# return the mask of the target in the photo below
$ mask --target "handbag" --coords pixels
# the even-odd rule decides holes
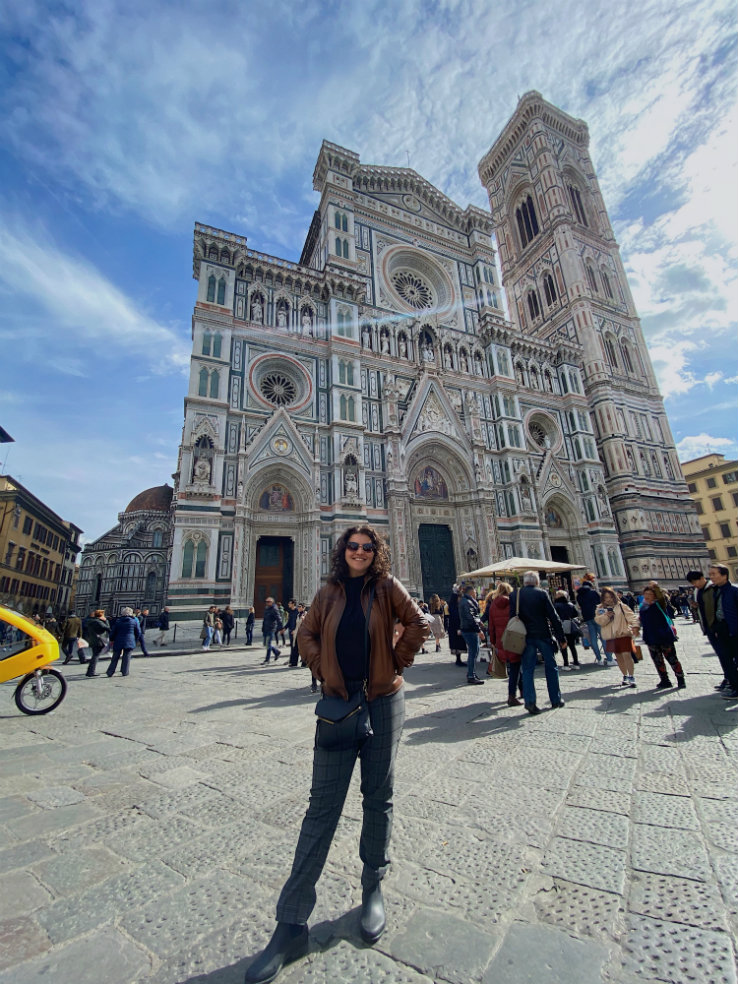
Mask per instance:
[[[634,644],[633,647],[633,654],[632,652],[634,662],[638,662],[643,659],[643,655],[641,646]]]
[[[674,641],[678,641],[678,635],[676,627],[673,622],[671,618],[657,601],[657,606],[664,616],[672,632],[674,639]]]
[[[77,639],[77,649],[79,650],[89,648],[89,643],[85,639],[81,637]]]
[[[375,587],[373,583],[370,593],[364,629],[364,647],[365,669],[362,687],[346,700],[339,696],[321,696],[315,707],[315,713],[318,719],[316,729],[316,746],[325,750],[346,750],[359,747],[373,734],[368,707],[368,627],[374,596]]]
[[[507,679],[507,669],[505,664],[499,657],[496,650],[493,648],[487,670],[487,675],[499,679]]]
[[[502,648],[508,651],[519,655],[523,653],[526,645],[527,630],[525,625],[519,616],[520,589],[518,588],[516,596],[516,614],[510,618],[506,626],[501,639]]]

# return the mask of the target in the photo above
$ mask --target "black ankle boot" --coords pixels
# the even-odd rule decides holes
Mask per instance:
[[[308,950],[308,926],[278,922],[272,938],[265,949],[248,968],[245,975],[245,984],[266,984],[274,980],[285,964],[293,961],[305,955]]]
[[[386,925],[385,909],[381,889],[381,884],[378,880],[374,887],[362,889],[362,903],[360,923],[361,938],[367,943],[371,945],[377,942],[383,933]]]

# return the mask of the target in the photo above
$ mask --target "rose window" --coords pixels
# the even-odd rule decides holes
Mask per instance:
[[[276,406],[287,406],[295,402],[298,391],[295,382],[285,373],[278,371],[272,371],[265,374],[260,381],[260,391],[266,400]]]
[[[535,443],[541,447],[545,447],[547,442],[547,434],[543,427],[537,422],[532,422],[529,426],[529,431]]]
[[[402,270],[392,275],[392,283],[398,295],[408,304],[418,310],[423,310],[432,307],[434,300],[432,290],[428,284],[417,274],[406,270]]]

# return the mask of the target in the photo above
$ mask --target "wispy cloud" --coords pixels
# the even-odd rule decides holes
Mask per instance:
[[[144,312],[86,260],[71,256],[50,244],[32,237],[17,221],[10,217],[0,229],[0,288],[8,300],[0,317],[0,330],[17,340],[19,319],[23,324],[22,338],[26,346],[35,338],[35,349],[44,348],[47,356],[53,351],[57,370],[69,375],[84,376],[89,372],[91,356],[116,356],[124,352],[144,359],[152,372],[159,373],[182,369],[189,364],[189,349],[186,338],[172,328],[161,324]]]
[[[681,461],[687,461],[711,453],[738,454],[738,444],[733,440],[726,438],[712,436],[704,432],[698,435],[686,436],[677,443],[676,448]]]

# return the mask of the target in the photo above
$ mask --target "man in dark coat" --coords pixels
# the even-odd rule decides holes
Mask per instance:
[[[733,700],[738,699],[738,586],[729,581],[729,568],[720,564],[710,565],[708,573],[714,587],[713,591],[715,599],[715,617],[711,628],[716,640],[718,656],[729,684],[721,695],[724,699]]]
[[[276,661],[281,654],[280,650],[276,647],[277,633],[282,629],[282,622],[277,605],[272,597],[268,597],[265,602],[266,606],[263,619],[262,630],[264,636],[266,649],[266,655],[262,663],[265,664],[270,662],[271,653],[274,652]]]
[[[518,614],[526,627],[526,645],[521,658],[523,693],[526,710],[531,714],[538,714],[541,710],[537,707],[534,681],[534,674],[538,650],[543,656],[547,687],[552,708],[560,708],[564,706],[559,687],[559,678],[552,636],[552,630],[563,651],[567,644],[566,638],[561,621],[548,594],[539,587],[540,581],[538,572],[529,571],[524,574],[524,587],[512,593],[510,600],[510,613],[518,612],[518,592],[520,597]]]
[[[460,589],[458,585],[454,584],[451,595],[448,600],[448,630],[449,646],[451,651],[455,656],[457,666],[467,666],[466,662],[461,660],[460,654],[466,651],[466,643],[460,629],[460,622],[458,606]]]
[[[65,654],[65,659],[63,665],[69,664],[73,656],[74,646],[77,641],[82,635],[82,626],[81,619],[71,610],[68,616],[64,623],[62,630],[62,649]],[[83,654],[83,650],[78,649],[79,662],[86,663],[87,661]]]
[[[159,630],[159,635],[155,638],[153,640],[154,645],[166,646],[168,644],[165,641],[166,635],[170,627],[169,607],[165,606],[159,616],[157,622],[157,626]]]
[[[140,640],[140,626],[138,620],[134,617],[133,609],[127,607],[122,609],[121,615],[117,618],[110,632],[111,649],[112,653],[111,661],[106,672],[108,677],[112,677],[117,667],[119,659],[121,659],[121,675],[128,676],[132,650]]]
[[[604,649],[601,636],[600,627],[595,620],[596,609],[600,601],[600,594],[594,589],[595,574],[587,571],[583,578],[583,582],[576,595],[577,602],[581,611],[583,620],[588,627],[589,635],[589,643],[592,648],[597,664],[602,663],[605,658]]]

